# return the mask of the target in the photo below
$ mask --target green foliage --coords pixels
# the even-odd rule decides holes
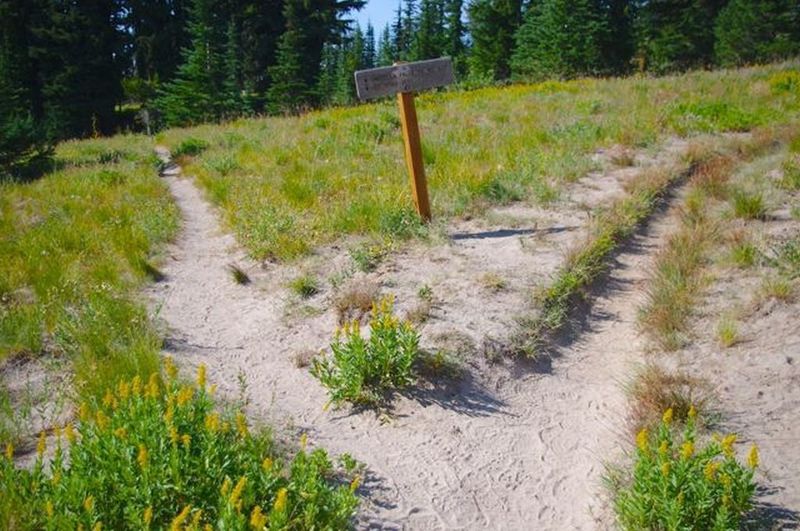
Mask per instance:
[[[191,526],[197,530],[207,523],[221,529],[244,529],[249,525],[256,529],[349,529],[358,501],[354,493],[359,481],[355,479],[351,485],[334,486],[329,480],[334,472],[332,463],[323,449],[306,452],[304,435],[300,450],[292,459],[284,459],[266,430],[252,430],[241,410],[222,412],[215,408],[212,392],[206,388],[204,365],[198,369],[197,385],[181,384],[175,377],[175,368],[167,361],[166,374],[152,373],[147,384],[137,377],[108,390],[104,398],[81,405],[77,430],[70,425],[58,431],[55,453],[51,466],[44,468],[45,435],[40,436],[38,458],[32,470],[17,469],[9,457],[14,452],[9,446],[6,458],[0,458],[0,487],[5,495],[0,502],[0,520],[5,528],[54,529],[80,528],[143,529]]]
[[[331,347],[332,356],[313,359],[312,374],[328,389],[332,403],[337,404],[346,401],[356,404],[374,404],[380,402],[389,391],[406,387],[414,381],[413,366],[419,354],[419,335],[408,322],[401,322],[393,314],[391,298],[385,298],[373,307],[370,324],[369,339],[363,337],[357,321],[347,324],[337,332]]]
[[[797,11],[795,2],[791,0],[731,0],[720,12],[716,20],[714,28],[715,37],[714,54],[717,63],[726,66],[736,66],[761,62],[774,61],[792,56],[800,52],[800,41],[798,41],[797,25],[800,21],[800,15]]]
[[[769,77],[769,82],[771,89],[774,94],[789,94],[800,95],[800,71],[794,70],[788,70],[784,71],[778,72]]]
[[[515,45],[514,36],[521,22],[522,14],[522,0],[474,0],[467,5],[469,28],[472,46],[468,60],[471,77],[488,81],[507,79],[511,73],[510,59]]]
[[[172,153],[173,157],[194,156],[198,155],[205,151],[209,147],[209,143],[202,139],[191,137],[182,140]]]
[[[755,489],[753,474],[758,464],[758,452],[755,446],[750,449],[747,467],[739,463],[734,454],[735,434],[715,439],[702,446],[697,440],[695,412],[691,411],[681,434],[672,426],[672,410],[668,409],[654,434],[644,428],[637,436],[636,460],[630,481],[624,481],[616,493],[615,508],[620,524],[627,530],[685,529],[726,530],[739,528],[743,514],[751,508]]]
[[[671,107],[667,112],[666,122],[675,132],[681,135],[699,132],[730,131],[738,132],[747,131],[762,123],[764,118],[744,110],[734,105],[723,102],[694,102],[690,103],[680,103]]]
[[[303,298],[309,298],[319,293],[320,289],[319,282],[316,277],[308,274],[304,274],[292,280],[289,285],[290,288],[294,293]]]
[[[752,267],[757,261],[759,257],[759,252],[757,247],[748,241],[744,241],[735,243],[731,250],[731,256],[732,260],[738,267],[745,268]]]
[[[754,193],[748,193],[743,190],[735,190],[732,196],[733,210],[736,217],[747,219],[763,219],[766,215],[766,208],[763,196],[760,192]]]
[[[374,271],[385,257],[389,249],[386,244],[378,243],[365,243],[351,248],[349,252],[350,256],[358,270],[365,272]]]

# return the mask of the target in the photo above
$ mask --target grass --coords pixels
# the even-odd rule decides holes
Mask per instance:
[[[757,264],[760,258],[760,252],[756,246],[750,241],[744,232],[740,231],[736,231],[731,235],[730,260],[733,264],[740,268],[744,269],[752,267]]]
[[[729,317],[723,317],[718,323],[716,331],[718,341],[720,345],[725,348],[731,347],[738,343],[740,339],[737,326],[735,321]]]
[[[766,207],[762,193],[758,192],[752,193],[748,193],[742,190],[737,190],[733,192],[732,200],[733,212],[736,217],[744,219],[757,220],[765,219],[766,215]]]
[[[103,393],[106,383],[137,375],[145,377],[157,368],[161,343],[136,292],[146,283],[158,278],[157,255],[163,244],[176,233],[179,215],[157,173],[157,162],[147,137],[122,136],[109,139],[63,143],[56,149],[57,170],[34,182],[0,184],[0,291],[0,363],[14,356],[64,356],[72,361],[77,394],[85,399]]]
[[[289,283],[289,287],[292,292],[304,299],[310,298],[319,293],[321,288],[318,279],[312,275],[308,274],[304,274],[295,278]]]
[[[235,264],[231,264],[227,267],[235,283],[242,285],[247,285],[251,283],[251,280],[249,276],[242,268]]]
[[[355,320],[361,322],[369,313],[379,298],[380,294],[380,286],[376,283],[369,281],[363,281],[357,282],[353,281],[337,293],[334,298],[334,307],[336,312],[339,325],[343,325],[348,322]]]
[[[215,405],[213,390],[206,385],[205,366],[199,368],[196,385],[177,381],[174,367],[169,362],[164,373],[154,372],[146,381],[136,377],[110,388],[101,400],[91,400],[80,407],[77,427],[70,424],[58,430],[53,459],[45,466],[47,440],[42,432],[37,449],[37,461],[31,470],[15,467],[11,445],[0,459],[0,522],[5,529],[184,529],[200,529],[207,525],[225,529],[263,528],[268,523],[273,529],[349,529],[359,501],[355,493],[360,480],[335,467],[323,449],[307,450],[305,434],[301,439],[300,447],[291,458],[275,443],[268,430],[251,427],[240,408],[222,410]]]
[[[565,185],[583,176],[596,166],[591,157],[597,149],[617,145],[625,149],[650,146],[669,136],[747,130],[762,124],[793,123],[800,111],[794,91],[774,95],[768,87],[771,77],[796,72],[795,63],[728,71],[704,72],[654,79],[597,79],[425,94],[417,98],[434,218],[478,214],[490,205],[517,200],[547,203],[557,198]],[[252,119],[167,131],[159,139],[177,152],[185,152],[184,143],[204,142],[206,148],[188,160],[187,174],[196,175],[212,201],[221,207],[227,222],[254,258],[291,259],[349,233],[394,240],[426,234],[413,213],[396,110],[392,101],[354,107],[325,110],[298,117]]]

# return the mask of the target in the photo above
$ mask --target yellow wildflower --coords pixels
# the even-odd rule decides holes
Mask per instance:
[[[120,381],[118,385],[118,389],[117,393],[120,399],[125,400],[130,396],[131,387],[129,383],[124,381]]]
[[[668,476],[670,472],[670,462],[666,462],[661,465],[661,472],[664,477]]]
[[[102,531],[102,523],[100,522],[98,522],[93,526],[92,531]]]
[[[212,384],[209,388],[210,389],[208,391],[211,396],[215,395],[217,390],[217,384]]]
[[[239,436],[243,438],[247,437],[248,433],[248,428],[246,418],[242,412],[238,412],[235,419],[237,432]]]
[[[667,455],[667,454],[669,450],[668,442],[665,440],[666,441],[662,441],[659,447],[659,454],[663,456]]]
[[[722,449],[724,453],[727,457],[733,457],[733,446],[737,439],[737,434],[729,434],[723,438],[721,443]]]
[[[53,474],[53,475],[51,479],[52,484],[57,486],[60,482],[61,477],[61,473],[57,471]]]
[[[194,393],[194,389],[188,386],[183,386],[180,390],[177,396],[177,405],[182,406],[188,403],[192,397]]]
[[[220,422],[218,413],[214,412],[207,415],[205,419],[205,427],[207,431],[212,433],[216,432],[219,428]]]
[[[69,443],[74,443],[76,436],[73,425],[71,423],[67,423],[69,424],[66,424],[63,431],[65,436],[65,437]]]
[[[170,426],[169,430],[170,432],[170,439],[173,445],[177,444],[180,438],[180,436],[177,430],[174,426]]]
[[[152,521],[153,517],[153,510],[152,506],[148,506],[144,511],[143,516],[143,521],[146,527],[149,527]]]
[[[114,432],[114,435],[118,438],[123,440],[127,438],[127,430],[123,427],[119,427],[121,428],[117,428]]]
[[[197,385],[200,389],[205,389],[207,378],[207,370],[205,364],[201,363],[198,367],[197,372],[197,377],[196,381]]]
[[[306,433],[303,433],[300,438],[300,446],[302,450],[305,450],[307,446],[308,438]]]
[[[190,445],[191,441],[191,437],[189,434],[185,434],[181,436],[181,440],[184,447],[184,448],[188,449]]]
[[[665,425],[669,425],[672,423],[673,417],[673,410],[672,408],[668,408],[664,413],[662,417],[662,420]]]
[[[149,459],[147,448],[144,444],[140,444],[138,453],[137,457],[137,461],[140,467],[143,469],[147,467]]]
[[[704,475],[707,481],[711,482],[715,479],[716,473],[719,467],[719,463],[710,460],[704,468]]]
[[[82,402],[79,408],[79,417],[81,421],[87,421],[89,417],[90,413],[88,404],[86,402]]]
[[[269,472],[272,468],[273,464],[272,458],[267,457],[263,460],[262,464],[262,468],[265,472]]]
[[[166,410],[164,414],[164,419],[167,424],[171,423],[174,417],[174,407],[172,401],[168,402]]]
[[[360,475],[356,475],[351,482],[350,486],[350,490],[351,492],[355,492],[359,487],[362,479]]]
[[[204,527],[204,531],[213,531],[213,528],[210,523],[209,525],[207,522]]]
[[[184,523],[188,517],[190,513],[191,509],[191,505],[186,505],[180,513],[172,520],[170,528],[171,531],[180,531]]]
[[[286,488],[281,488],[278,492],[273,507],[274,510],[279,513],[285,511],[287,505],[288,491]]]
[[[720,477],[720,481],[726,489],[730,489],[731,485],[732,485],[732,481],[731,477],[727,474],[721,474]]]
[[[692,456],[694,452],[694,445],[692,441],[685,441],[681,447],[681,456],[684,460],[688,460]]]
[[[37,455],[40,459],[42,457],[45,451],[47,446],[46,441],[46,435],[44,431],[42,431],[39,436],[37,444]]]
[[[90,513],[93,512],[94,506],[94,500],[93,496],[89,495],[85,499],[83,503],[83,506],[86,511]]]
[[[692,404],[689,409],[688,414],[688,418],[693,420],[696,418],[697,414],[697,412],[695,406]]]
[[[239,502],[242,494],[247,482],[247,478],[243,475],[239,480],[231,493],[230,500],[231,505],[235,507],[239,508]]]
[[[97,426],[101,431],[105,429],[108,425],[110,421],[109,417],[101,410],[97,410],[95,417],[95,421]]]
[[[54,507],[51,501],[49,500],[48,500],[45,505],[45,511],[48,517],[48,518],[52,518],[54,513]]]
[[[227,433],[230,431],[231,427],[230,423],[226,421],[222,423],[221,428],[221,432],[223,433]]]
[[[173,361],[171,357],[166,357],[164,360],[164,368],[167,375],[170,381],[174,381],[177,376],[177,368]]]
[[[14,447],[12,443],[8,442],[6,445],[5,451],[5,455],[6,457],[9,461],[13,459],[14,455]]]
[[[203,512],[202,510],[197,510],[193,515],[192,521],[190,526],[189,527],[190,529],[195,530],[199,529],[199,527]]]
[[[157,398],[159,393],[159,380],[158,373],[155,372],[150,375],[145,394],[146,397],[153,398]]]
[[[105,407],[112,408],[112,406],[116,400],[113,394],[110,389],[108,389],[105,394],[103,399],[102,402]]]
[[[221,492],[222,496],[227,496],[229,491],[231,487],[231,483],[230,479],[226,477],[221,488]]]
[[[757,468],[759,464],[759,454],[757,446],[753,444],[749,452],[748,457],[748,465],[753,469]]]
[[[636,441],[637,446],[641,452],[646,453],[648,452],[648,432],[646,428],[644,428],[637,434]]]
[[[261,507],[257,505],[251,513],[250,519],[250,523],[251,527],[255,530],[261,530],[265,528],[267,521],[267,516],[262,513]]]
[[[137,398],[141,393],[142,387],[141,379],[137,374],[133,379],[131,383],[131,394]]]

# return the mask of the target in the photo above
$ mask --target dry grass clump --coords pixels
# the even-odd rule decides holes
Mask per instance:
[[[783,302],[790,302],[794,299],[795,291],[793,284],[789,279],[781,276],[768,276],[764,278],[760,287],[760,299],[765,300],[774,299]]]
[[[292,360],[296,368],[302,368],[309,367],[312,363],[315,357],[321,353],[315,351],[311,349],[303,349],[294,353]]]
[[[738,229],[731,232],[729,236],[730,248],[730,259],[731,263],[738,267],[743,269],[752,267],[760,260],[760,252],[750,239],[746,231],[742,229]]]
[[[692,405],[704,417],[708,417],[712,403],[712,392],[710,384],[705,380],[682,371],[672,371],[651,363],[642,367],[626,388],[631,401],[631,426],[634,432],[657,425],[664,411],[672,409],[675,420],[682,422],[687,419]]]
[[[717,339],[720,345],[725,348],[733,347],[740,339],[736,322],[731,317],[723,317],[719,322],[716,329]]]
[[[480,278],[480,282],[483,288],[491,292],[497,293],[506,289],[507,288],[507,284],[506,280],[496,273],[490,272],[485,274]]]
[[[334,306],[337,316],[337,320],[340,326],[352,321],[363,321],[364,317],[372,310],[374,304],[379,300],[380,294],[380,286],[375,282],[363,279],[359,281],[353,281],[336,295],[334,301]]]
[[[711,197],[715,199],[723,199],[727,197],[728,191],[728,183],[731,172],[735,164],[733,158],[723,155],[717,154],[709,157],[697,164],[693,173],[692,184],[701,189]]]

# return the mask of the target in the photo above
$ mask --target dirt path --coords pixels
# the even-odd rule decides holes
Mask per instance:
[[[359,527],[381,529],[590,529],[608,528],[609,514],[600,495],[603,462],[617,455],[626,408],[619,381],[641,354],[633,322],[645,271],[662,235],[673,226],[672,216],[662,215],[617,258],[617,266],[592,311],[592,327],[550,364],[490,363],[482,359],[469,361],[468,376],[456,385],[425,389],[398,399],[391,416],[323,410],[327,395],[306,369],[296,368],[291,355],[304,345],[323,346],[336,324],[331,311],[298,324],[286,323],[286,272],[264,271],[246,260],[231,236],[221,233],[216,215],[192,183],[173,169],[164,176],[184,216],[183,230],[164,269],[166,280],[151,288],[152,304],[167,326],[168,350],[187,370],[202,362],[209,366],[209,377],[226,396],[237,396],[241,374],[246,379],[251,413],[293,433],[308,432],[310,444],[323,446],[335,454],[347,452],[368,466]],[[507,253],[521,245],[488,238],[456,240],[438,250],[420,251],[489,260],[501,244]],[[582,237],[580,230],[569,233],[540,226],[536,242],[550,272],[565,247]],[[253,286],[235,285],[226,267],[235,260],[253,275]],[[524,269],[538,254],[512,255],[510,268]],[[388,265],[386,271],[412,276],[402,265]],[[540,270],[528,272],[534,277],[547,273]]]

